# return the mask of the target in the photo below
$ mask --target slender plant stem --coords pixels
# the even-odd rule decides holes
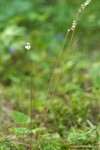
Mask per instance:
[[[32,102],[33,100],[32,101],[33,97],[32,82],[32,67],[30,55],[30,53],[27,49],[28,58],[29,58],[30,72],[30,108],[29,106],[30,110],[30,120],[31,118],[30,125],[30,130],[32,127]]]
[[[46,100],[47,102],[49,92],[52,85],[54,76],[56,74],[54,74],[56,69],[58,66],[61,59],[62,54],[64,49],[64,47],[66,43],[66,41],[68,37],[70,31],[69,30],[66,32],[65,39],[64,40],[61,48],[56,62],[54,68],[54,70],[49,83],[47,90],[46,96]],[[41,132],[40,130],[38,137],[38,146],[39,144]],[[43,127],[44,124],[39,125],[42,127]],[[45,111],[46,114],[45,115],[47,114],[48,110]],[[41,120],[42,122],[42,119]]]
[[[33,102],[32,104],[33,100],[33,94],[32,81],[32,66],[30,54],[29,50],[27,50],[28,58],[29,58],[30,72],[30,103],[29,107],[30,115],[30,131],[32,128],[32,108]],[[30,147],[32,147],[32,134],[30,134]]]
[[[58,57],[54,67],[54,71],[51,77],[47,90],[46,96],[46,100],[47,100],[49,91],[52,85],[54,76],[55,74],[54,73],[56,69],[59,64],[59,62],[61,58],[62,53],[64,49],[64,47],[66,43],[67,38],[69,33],[69,31],[67,31],[65,38],[63,43]]]
[[[46,121],[46,120],[48,113],[50,104],[51,105],[53,98],[55,94],[56,88],[59,82],[60,78],[62,74],[62,68],[61,66],[61,70],[56,80],[56,82],[52,93],[50,98],[49,103],[45,110],[45,114],[44,112],[45,115],[43,117],[43,123],[41,119],[41,127],[43,127]],[[55,66],[55,67],[54,71],[56,69],[61,59],[61,57],[66,41],[66,40],[68,36],[69,32],[67,32],[65,39],[63,43],[62,48],[60,52],[59,56],[57,60],[57,62]],[[76,28],[76,26],[72,33],[69,44],[68,43],[68,47],[65,55],[66,56],[69,56],[67,55],[70,49],[73,39]],[[53,74],[50,81],[47,92],[48,95],[50,88],[51,87],[54,75],[55,74]],[[78,18],[80,12],[78,9],[78,12],[76,16],[76,19],[75,19],[77,22]],[[40,141],[41,131],[38,136],[38,145]],[[65,63],[66,59],[66,58],[67,57],[65,57],[63,63],[62,67]]]
[[[44,117],[44,118],[43,121],[44,119],[43,125],[44,125],[46,120],[49,109],[49,107],[51,104],[53,100],[55,94],[56,88],[58,84],[62,74],[63,70],[63,69],[61,66],[61,70],[58,75],[55,83],[54,88],[50,97],[49,104],[48,102],[48,107],[46,109],[44,114],[46,115],[42,117]],[[69,57],[67,56],[69,55],[67,55],[69,51],[69,49],[71,45],[73,37],[75,30],[74,30],[72,34],[70,42],[67,50],[65,56]],[[62,64],[63,64],[62,66],[64,65],[65,61],[65,58]]]
[[[65,65],[66,60],[66,56],[68,59],[68,53],[70,49],[73,39],[75,32],[76,28],[75,28],[72,33],[68,47],[64,56],[65,56],[64,59],[63,63],[62,64],[61,70],[57,77],[55,85],[52,93],[50,98],[48,106],[50,106],[51,103],[55,93],[56,88],[59,82],[59,80],[62,74],[63,68],[62,70],[64,63]],[[45,117],[46,117],[49,110],[49,107],[47,107],[47,109],[45,111]],[[76,21],[77,20],[79,15],[79,10],[76,17]],[[60,61],[61,57],[62,52],[61,54],[60,52],[60,57],[58,61],[59,61]],[[65,44],[65,41],[64,42]],[[60,62],[58,62],[58,63],[59,63]],[[57,67],[57,66],[56,65],[56,67]],[[56,69],[56,68],[55,67],[55,69]]]

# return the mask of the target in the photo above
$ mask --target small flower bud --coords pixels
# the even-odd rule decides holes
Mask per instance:
[[[25,46],[25,49],[30,50],[31,46],[30,47],[30,43],[26,43],[28,44]]]
[[[70,29],[68,29],[68,32],[70,32]]]
[[[85,3],[81,5],[79,12],[80,12],[85,9],[86,6],[90,4],[89,3],[92,1],[90,0],[86,0],[86,2]]]
[[[72,24],[71,30],[74,30],[77,24],[76,20],[74,20]]]

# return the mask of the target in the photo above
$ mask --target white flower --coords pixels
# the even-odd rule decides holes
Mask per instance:
[[[71,30],[74,30],[75,29],[77,24],[76,20],[73,20],[73,21],[72,25]]]
[[[70,32],[70,29],[68,29],[68,32]]]
[[[30,50],[31,48],[30,43],[27,43],[26,47],[25,45],[25,49]]]
[[[86,0],[86,2],[82,4],[80,10],[79,9],[80,13],[82,9],[83,11],[87,5],[90,5],[88,4],[92,1],[90,0]]]

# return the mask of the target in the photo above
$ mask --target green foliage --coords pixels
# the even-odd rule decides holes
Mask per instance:
[[[30,122],[30,117],[22,113],[15,111],[14,110],[12,117],[12,118],[16,123],[23,124],[29,124]]]
[[[30,130],[26,128],[13,128],[10,130],[14,131],[17,136],[24,135],[32,134],[36,134],[37,133],[45,130],[45,128],[36,128],[32,130],[33,129]]]
[[[1,107],[0,105],[1,115],[0,119],[5,121],[5,123],[0,122],[0,133],[4,132],[0,136],[0,150],[8,150],[12,149],[17,150],[23,150],[30,149],[29,140],[32,135],[34,140],[33,146],[33,150],[39,150],[37,143],[38,134],[41,134],[40,147],[44,150],[66,150],[75,149],[75,146],[79,146],[83,145],[86,149],[89,149],[85,146],[97,146],[97,150],[100,139],[100,129],[98,126],[98,122],[100,122],[100,55],[99,51],[100,45],[99,39],[100,39],[99,31],[100,25],[99,13],[100,7],[98,0],[92,1],[92,2],[79,17],[76,33],[73,42],[72,47],[70,47],[70,54],[66,52],[70,36],[68,37],[61,60],[54,72],[54,66],[60,51],[62,43],[64,40],[65,34],[68,28],[70,28],[75,17],[78,9],[81,4],[84,3],[84,0],[79,0],[75,1],[71,0],[30,0],[27,1],[23,0],[4,0],[0,2],[0,93]],[[29,111],[27,107],[30,105],[30,75],[32,74],[32,90],[33,88],[32,99],[32,119],[32,129],[29,128],[30,121],[30,117],[27,115]],[[55,94],[50,105],[48,103],[60,71],[63,71],[59,82],[56,86]],[[44,112],[47,107],[49,107],[48,117],[46,118],[45,127],[41,128],[40,126],[41,116],[44,120],[43,114],[45,116]],[[24,49],[26,42],[30,42],[32,47],[30,53],[30,61],[29,59],[27,53]],[[47,97],[47,88],[52,75],[53,72],[55,77],[52,86]],[[5,112],[6,107],[19,111],[14,111],[12,115],[12,120],[9,116],[10,114],[7,108]],[[30,62],[32,66],[32,72],[30,74]],[[11,127],[5,127],[8,123]],[[65,62],[63,64],[64,58],[66,58]],[[86,121],[89,120],[90,124]],[[94,125],[93,129],[90,128]]]
[[[74,128],[71,130],[68,136],[68,143],[71,144],[75,144],[80,145],[81,144],[85,145],[92,144],[90,145],[95,144],[97,143],[98,145],[99,139],[97,138],[98,134],[98,131],[99,133],[98,127],[95,127],[93,128],[88,131],[84,131],[84,132],[81,130],[76,132]],[[95,138],[92,138],[93,137]]]

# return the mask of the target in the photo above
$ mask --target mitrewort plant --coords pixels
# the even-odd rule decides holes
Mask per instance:
[[[50,104],[51,105],[55,92],[57,86],[59,82],[60,78],[62,74],[62,69],[59,73],[59,74],[54,83],[53,82],[55,69],[58,67],[59,63],[60,62],[62,58],[62,54],[68,37],[69,33],[71,33],[71,36],[69,42],[68,47],[66,51],[66,55],[64,57],[62,63],[62,67],[65,64],[66,60],[68,57],[70,53],[70,49],[73,39],[74,35],[78,22],[79,15],[86,7],[86,6],[90,4],[91,0],[86,0],[86,2],[82,4],[78,10],[75,20],[73,20],[72,27],[67,30],[66,35],[61,48],[59,54],[59,55],[55,64],[54,71],[51,77],[50,83],[49,83],[46,96],[46,100],[48,99],[48,95],[50,90],[51,90],[52,84],[54,84],[54,87],[49,100],[43,114],[44,114],[41,119],[39,127],[34,129],[32,127],[32,117],[33,119],[32,112],[32,72],[32,66],[30,56],[30,51],[31,47],[30,43],[27,43],[26,47],[25,45],[26,52],[28,56],[29,60],[28,60],[30,64],[30,97],[30,103],[29,108],[30,112],[29,115],[26,115],[22,113],[17,111],[13,111],[13,113],[12,117],[13,121],[17,123],[19,127],[15,127],[11,129],[15,132],[16,136],[23,137],[23,139],[29,135],[30,139],[30,141],[27,141],[29,145],[27,145],[31,148],[33,147],[32,143],[33,139],[32,140],[32,135],[36,135],[37,137],[37,145],[38,149],[42,149],[40,144],[41,142],[42,132],[46,130],[45,129],[44,126],[46,121],[49,109]],[[85,134],[90,133],[92,132],[88,132]],[[93,130],[94,132],[94,129]]]
[[[30,102],[29,109],[30,111],[29,115],[27,115],[21,112],[15,111],[13,111],[13,113],[12,117],[13,121],[19,125],[21,126],[19,127],[10,128],[10,130],[15,132],[16,136],[19,136],[20,138],[22,137],[23,139],[23,135],[25,138],[26,134],[28,136],[29,134],[31,138],[31,135],[35,135],[37,132],[44,131],[44,128],[39,127],[39,128],[32,129],[32,75],[29,76],[31,76],[30,79],[31,79],[30,84]],[[30,65],[30,73],[32,72],[31,67],[30,54],[29,50],[31,49],[30,43],[26,43],[28,44],[25,46],[25,48],[27,51],[28,56]],[[29,147],[31,147],[32,139],[30,138],[29,137],[30,141],[30,145]],[[25,126],[28,125],[27,127]],[[29,140],[27,140],[28,141],[29,143]]]

